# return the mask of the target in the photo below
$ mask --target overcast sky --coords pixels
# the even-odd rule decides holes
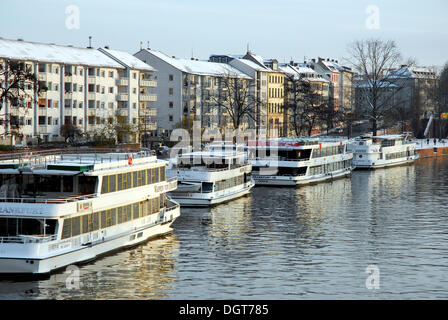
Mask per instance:
[[[281,62],[322,57],[342,60],[347,54],[347,45],[355,40],[378,38],[395,40],[405,58],[414,57],[419,65],[442,65],[448,62],[448,0],[406,0],[381,0],[321,0],[317,1],[303,0],[220,0],[60,0],[0,0],[0,37],[11,39],[22,38],[26,41],[33,41],[86,47],[91,35],[94,48],[107,45],[114,49],[135,53],[139,49],[141,41],[152,48],[177,57],[207,59],[211,53],[245,54],[248,42],[252,51],[267,58],[276,58]]]

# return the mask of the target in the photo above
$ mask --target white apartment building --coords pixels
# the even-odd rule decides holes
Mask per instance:
[[[188,123],[194,120],[200,120],[202,128],[214,129],[228,126],[230,119],[218,102],[224,77],[239,78],[251,81],[251,77],[227,64],[202,61],[195,59],[180,59],[152,49],[141,49],[135,56],[155,68],[158,83],[157,88],[157,95],[158,99],[156,104],[157,114],[158,133],[162,136],[169,136],[172,130],[184,123]]]
[[[30,42],[19,40],[9,40],[0,38],[0,61],[5,71],[11,62],[19,62],[32,73],[36,75],[40,87],[47,88],[38,94],[34,93],[31,86],[27,93],[28,97],[25,108],[11,105],[8,100],[3,100],[0,112],[0,143],[7,144],[11,143],[15,144],[26,143],[31,139],[39,137],[44,141],[60,141],[65,139],[60,134],[61,126],[67,123],[71,123],[79,128],[89,137],[102,133],[107,124],[114,123],[121,110],[122,102],[126,102],[127,110],[123,114],[128,124],[138,123],[141,86],[138,79],[155,71],[150,67],[127,65],[110,56],[116,55],[133,59],[133,55],[117,51],[107,54],[106,50],[98,50],[91,48],[79,48],[68,46]],[[13,117],[17,117],[20,125],[11,129],[9,120]],[[126,82],[119,80],[129,76],[136,77],[135,82],[129,80],[127,85],[120,85]],[[4,75],[0,80],[0,84],[6,87]],[[137,140],[139,136],[129,137],[129,139]],[[153,83],[143,88],[145,93],[146,88],[154,85]],[[127,97],[122,96],[123,91],[127,93]],[[14,130],[16,135],[10,135]],[[152,95],[150,99],[155,99]]]
[[[131,54],[122,51],[112,50],[107,47],[97,49],[126,68],[123,70],[119,70],[119,79],[115,80],[118,88],[116,117],[119,122],[124,122],[133,126],[138,126],[139,135],[141,140],[150,136],[156,135],[157,128],[157,124],[154,120],[157,114],[157,110],[154,105],[157,100],[156,87],[157,89],[157,78],[155,75],[156,69],[137,58]]]

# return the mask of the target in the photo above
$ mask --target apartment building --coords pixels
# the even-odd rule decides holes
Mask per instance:
[[[222,55],[212,54],[209,59],[210,62],[215,62],[226,63],[246,74],[254,80],[250,93],[254,98],[256,104],[255,113],[255,119],[251,120],[249,124],[249,127],[257,129],[257,133],[261,133],[261,130],[266,130],[268,122],[267,118],[268,112],[267,104],[268,96],[268,74],[270,69],[263,65],[260,65],[248,59],[243,59],[243,55]]]
[[[38,94],[33,89],[32,84],[24,84],[27,89],[24,103],[12,106],[8,100],[4,99],[0,113],[0,143],[24,144],[33,139],[39,138],[43,141],[60,141],[65,139],[61,135],[61,127],[65,124],[71,124],[79,128],[88,137],[103,134],[107,124],[113,123],[122,101],[129,103],[126,118],[127,124],[133,124],[138,118],[138,108],[140,87],[138,82],[122,86],[120,79],[136,70],[136,77],[139,77],[140,69],[135,69],[131,66],[127,67],[113,58],[105,52],[91,48],[79,48],[68,46],[2,39],[0,37],[0,62],[6,71],[11,63],[19,63],[31,73],[36,75],[39,86],[44,89]],[[123,92],[135,93],[136,99],[127,101],[119,95]],[[143,74],[155,71],[151,68],[144,67]],[[0,82],[5,88],[7,83],[4,75]],[[129,137],[135,142],[138,137]],[[135,106],[135,114],[131,111]]]
[[[127,140],[134,141],[141,141],[144,145],[148,145],[148,137],[157,135],[157,124],[155,120],[157,114],[157,110],[154,105],[157,100],[156,87],[157,89],[157,79],[155,75],[156,69],[137,58],[131,54],[122,51],[112,50],[107,47],[97,49],[122,65],[126,69],[118,71],[119,76],[116,80],[117,90],[117,107],[115,113],[117,123],[126,123],[137,129],[131,133]]]
[[[202,61],[193,58],[189,59],[182,59],[167,55],[159,51],[147,48],[137,52],[135,56],[157,69],[156,75],[158,83],[157,94],[158,99],[156,104],[157,112],[158,134],[168,137],[175,128],[180,127],[191,126],[193,120],[200,120],[202,128],[214,129],[231,127],[231,119],[223,107],[221,99],[224,95],[225,88],[224,83],[228,79],[241,79],[248,82],[252,80],[249,76],[227,64]]]
[[[322,102],[328,101],[329,99],[330,81],[326,79],[321,75],[314,70],[307,66],[306,67],[306,63],[299,63],[292,61],[288,63],[280,64],[279,68],[280,68],[285,75],[285,86],[293,87],[291,81],[302,81],[309,82],[312,90],[320,96]],[[286,135],[295,135],[294,129],[291,120],[292,115],[290,110],[285,110],[286,115],[284,121],[284,131]],[[286,95],[285,98],[285,104],[288,104],[288,99],[295,99],[292,92],[290,96]]]
[[[249,51],[248,51],[243,58],[252,61],[260,66],[264,66],[268,69],[267,78],[267,134],[268,138],[285,136],[287,132],[284,132],[284,123],[286,116],[286,111],[284,107],[284,83],[285,79],[284,74],[278,65],[278,61],[275,59],[266,59]]]

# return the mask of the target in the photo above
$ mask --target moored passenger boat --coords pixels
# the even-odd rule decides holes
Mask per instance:
[[[213,144],[208,146],[205,150],[193,152],[183,153],[174,158],[167,172],[168,176],[177,177],[178,181],[178,188],[170,193],[170,196],[182,206],[210,206],[225,202],[240,197],[249,193],[254,184],[251,175],[251,166],[246,160],[246,155],[243,150],[238,151],[235,145]]]
[[[416,143],[414,142],[407,141],[405,135],[383,135],[385,136],[365,137],[361,137],[354,140],[349,146],[349,148],[354,154],[353,162],[357,169],[371,169],[394,166],[412,163],[418,158],[418,154],[416,151]]]
[[[175,178],[166,180],[166,163],[147,152],[120,153],[93,153],[92,149],[81,154],[59,154],[22,156],[0,161],[0,273],[40,274],[47,273],[65,266],[95,259],[98,256],[117,249],[138,244],[152,237],[171,232],[171,225],[180,214],[179,204],[166,197],[167,192],[174,190],[178,184]]]
[[[287,139],[282,138],[256,142],[249,141],[246,147],[251,164],[252,162],[253,177],[256,185],[293,186],[297,186],[320,182],[349,176],[353,168],[352,163],[353,154],[347,151],[347,141],[342,140],[336,141],[337,140],[330,141],[322,139],[308,138]]]

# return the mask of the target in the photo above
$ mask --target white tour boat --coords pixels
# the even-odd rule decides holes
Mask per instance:
[[[357,169],[372,169],[407,164],[414,162],[418,158],[418,154],[416,151],[416,143],[414,142],[407,141],[405,136],[401,135],[383,135],[385,136],[364,137],[356,138],[348,148],[354,153],[353,163]]]
[[[176,179],[167,180],[166,173],[167,163],[146,152],[116,153],[96,153],[91,150],[81,150],[82,153],[20,156],[0,161],[0,274],[44,274],[68,265],[94,260],[98,256],[123,247],[133,246],[150,238],[171,232],[171,225],[180,214],[179,204],[166,197],[167,192],[174,190],[177,186]]]
[[[167,176],[177,177],[178,181],[178,188],[170,193],[170,196],[182,206],[207,206],[219,204],[242,196],[249,193],[254,184],[251,175],[251,166],[246,160],[246,155],[242,147],[240,152],[235,145],[215,144],[208,145],[203,151],[188,152],[180,154],[171,160],[170,166],[167,170]]]
[[[353,169],[352,162],[353,154],[347,151],[347,140],[335,140],[331,141],[322,139],[312,138],[298,138],[292,139],[280,138],[263,141],[248,141],[246,148],[248,152],[248,156],[252,165],[252,171],[254,180],[256,185],[291,186],[297,186],[320,182],[345,177],[350,175]]]

